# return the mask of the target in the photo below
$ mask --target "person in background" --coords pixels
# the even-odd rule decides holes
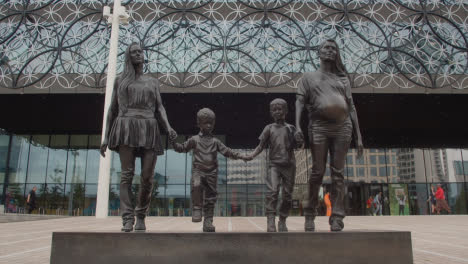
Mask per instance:
[[[326,206],[326,216],[330,217],[332,212],[332,207],[330,197],[330,193],[327,191],[324,197],[324,202]]]
[[[406,200],[406,196],[404,195],[403,195],[399,197],[399,215],[404,215],[404,212]]]
[[[37,188],[35,185],[29,193],[26,201],[28,206],[27,211],[28,214],[31,214],[32,212],[36,207],[36,192]]]
[[[451,211],[451,210],[445,198],[444,190],[442,188],[440,184],[437,185],[437,190],[435,194],[436,202],[436,208],[437,214],[440,214],[441,209],[442,210],[446,210],[450,215]]]
[[[372,216],[373,214],[373,197],[372,195],[370,196],[369,197],[366,203],[367,214]]]
[[[382,192],[380,192],[375,196],[374,201],[374,207],[375,205],[374,214],[377,215],[382,215],[382,202],[381,198],[382,196]]]
[[[431,213],[434,214],[436,213],[436,202],[434,186],[431,186],[431,188],[427,202],[430,202],[431,208]]]

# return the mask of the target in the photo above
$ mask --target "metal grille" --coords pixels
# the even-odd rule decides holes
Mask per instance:
[[[468,86],[467,64],[468,46],[468,2],[464,0],[401,1],[397,0],[373,0],[255,1],[153,1],[123,1],[132,19],[129,25],[120,27],[118,73],[122,68],[124,48],[133,41],[141,43],[144,48],[147,61],[145,70],[158,78],[167,89],[180,88],[184,91],[195,89],[272,90],[276,88],[294,90],[302,72],[315,70],[318,66],[317,46],[323,41],[331,38],[338,42],[354,88],[379,89],[463,89]],[[48,0],[2,0],[0,4],[0,88],[22,88],[53,92],[79,89],[90,92],[105,86],[110,28],[102,15],[103,5],[112,5],[111,1],[75,0],[54,1]]]

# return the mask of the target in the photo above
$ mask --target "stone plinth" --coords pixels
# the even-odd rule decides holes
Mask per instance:
[[[342,263],[403,264],[413,264],[411,237],[411,232],[379,231],[345,231],[341,232],[321,232],[305,233],[301,232],[279,233],[120,233],[53,232],[51,259],[51,264],[68,263],[90,264],[94,263],[105,264],[135,263],[139,264],[154,263],[179,263],[202,264],[236,263],[299,264],[323,263],[338,264]]]

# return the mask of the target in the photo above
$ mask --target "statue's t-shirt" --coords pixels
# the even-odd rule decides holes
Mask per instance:
[[[297,92],[297,96],[303,96],[305,105],[309,118],[309,130],[326,132],[339,131],[343,132],[343,129],[351,131],[352,126],[350,116],[350,112],[354,107],[349,80],[346,76],[339,76],[335,74],[323,72],[319,70],[311,73],[304,73],[303,77],[299,84]]]
[[[266,126],[263,131],[259,138],[261,144],[264,148],[269,146],[269,159],[271,163],[277,165],[286,166],[295,164],[294,148],[296,144],[294,136],[296,129],[294,126],[286,123],[282,124],[273,123]]]

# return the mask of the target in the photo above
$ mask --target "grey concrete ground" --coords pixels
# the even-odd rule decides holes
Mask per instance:
[[[423,263],[445,264],[454,263],[468,263],[468,216],[357,216],[345,218],[345,230],[403,230],[412,232],[414,263],[418,264]],[[120,217],[110,217],[106,219],[97,219],[93,217],[72,217],[66,218],[36,221],[0,223],[0,263],[27,263],[42,264],[49,263],[52,231],[86,231],[107,232],[120,230],[121,222]],[[266,217],[217,217],[214,221],[218,232],[266,232]],[[201,232],[201,223],[192,223],[190,217],[149,217],[147,221],[148,232]],[[291,232],[299,232],[303,230],[304,217],[289,217],[288,226]],[[318,230],[324,231],[329,229],[327,217],[318,217],[316,221]]]
[[[6,214],[2,213],[1,215],[0,213],[0,223],[20,222],[27,221],[33,221],[51,219],[57,219],[67,217],[67,216],[44,215],[32,214]]]

